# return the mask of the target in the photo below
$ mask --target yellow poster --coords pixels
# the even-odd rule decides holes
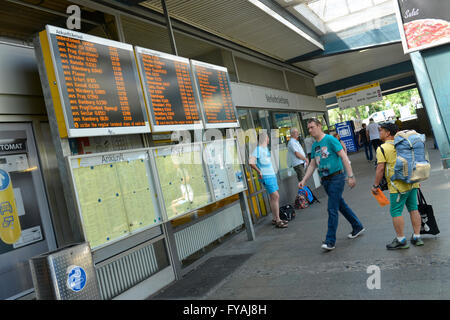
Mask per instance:
[[[18,217],[14,194],[13,189],[12,182],[8,173],[0,168],[0,238],[4,243],[8,244],[12,244],[16,242],[20,237],[21,233],[21,229],[20,222]]]
[[[139,158],[131,160],[125,160],[104,164],[95,164],[95,159],[90,161],[91,165],[74,168],[73,173],[86,240],[90,242],[92,248],[105,244],[132,232],[161,222],[160,216],[154,203],[155,191],[151,186],[148,168],[148,159]],[[90,163],[86,159],[85,163]]]
[[[152,192],[155,192],[150,188],[149,179],[146,167],[146,161],[143,159],[136,159],[138,160],[124,161],[116,164],[117,172],[121,189],[122,196],[128,221],[130,231],[132,231],[143,228],[161,221],[155,210]]]

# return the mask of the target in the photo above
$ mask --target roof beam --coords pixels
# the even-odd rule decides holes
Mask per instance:
[[[413,71],[412,62],[409,60],[400,63],[380,68],[370,71],[362,73],[349,77],[332,82],[321,85],[316,87],[317,95],[323,95],[329,93],[347,89],[361,84],[362,83],[367,83],[399,74],[405,73]]]

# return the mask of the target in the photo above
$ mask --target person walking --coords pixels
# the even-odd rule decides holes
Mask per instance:
[[[260,180],[269,194],[269,200],[273,218],[272,223],[278,228],[285,228],[288,226],[288,222],[279,218],[279,198],[277,178],[272,165],[271,154],[268,148],[269,140],[268,134],[263,130],[259,135],[258,146],[254,150],[252,154],[249,158],[249,164],[253,169],[257,171]]]
[[[396,127],[397,125],[398,130],[402,130],[402,120],[401,122],[400,117],[397,116],[395,121]]]
[[[340,143],[345,153],[348,154],[346,145],[345,144],[341,139],[339,134],[337,132],[333,132],[333,134],[332,134]]]
[[[305,164],[307,167],[310,161],[306,157],[305,153],[299,141],[298,142],[299,132],[297,128],[291,128],[290,133],[291,137],[288,143],[288,148],[287,163],[288,167],[293,167],[297,175],[298,182],[303,179],[305,172]]]
[[[404,220],[402,214],[403,208],[406,206],[410,214],[410,218],[414,232],[410,240],[413,245],[420,246],[424,244],[420,236],[421,218],[418,210],[417,199],[417,193],[418,183],[410,184],[400,180],[391,181],[390,178],[394,172],[394,167],[397,160],[397,155],[394,144],[394,137],[399,128],[393,123],[385,123],[380,125],[380,139],[384,142],[378,150],[376,155],[377,159],[377,166],[374,184],[371,189],[373,193],[376,193],[384,173],[387,181],[390,195],[390,212],[393,224],[397,237],[390,243],[386,245],[387,250],[403,249],[410,248],[404,234]]]
[[[344,167],[348,177],[348,183],[351,188],[355,187],[356,182],[349,159],[338,140],[332,136],[324,133],[322,129],[322,125],[320,121],[316,119],[308,119],[308,130],[315,141],[312,147],[311,161],[304,177],[298,185],[301,189],[317,167],[323,185],[328,197],[328,228],[325,241],[322,245],[322,249],[329,251],[335,249],[337,227],[338,225],[338,212],[340,212],[352,226],[352,232],[348,234],[348,238],[353,239],[362,234],[366,230],[356,215],[343,199],[342,194],[344,190],[345,182],[345,178]]]
[[[369,138],[369,145],[373,147],[373,148],[376,154],[378,148],[381,144],[381,142],[379,134],[379,124],[375,123],[373,118],[370,118],[366,133]]]
[[[372,150],[370,146],[368,137],[366,129],[366,124],[364,123],[362,124],[362,128],[359,132],[359,136],[358,141],[360,146],[363,145],[364,147],[366,159],[369,161],[372,161],[373,159],[373,155]]]

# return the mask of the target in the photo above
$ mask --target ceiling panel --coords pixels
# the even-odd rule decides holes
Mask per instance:
[[[166,0],[167,7],[171,17],[221,37],[283,61],[284,60],[317,50],[318,48],[310,42],[258,8],[246,0],[217,0],[213,1],[195,0]],[[161,0],[148,0],[140,5],[162,13]]]

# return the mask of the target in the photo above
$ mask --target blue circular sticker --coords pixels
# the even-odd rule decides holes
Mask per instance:
[[[69,266],[67,270],[67,284],[68,288],[75,292],[79,292],[79,291],[83,290],[86,284],[86,273],[83,268],[82,268],[78,266]]]
[[[7,189],[10,183],[10,179],[9,174],[5,171],[1,169],[0,170],[0,191]]]

